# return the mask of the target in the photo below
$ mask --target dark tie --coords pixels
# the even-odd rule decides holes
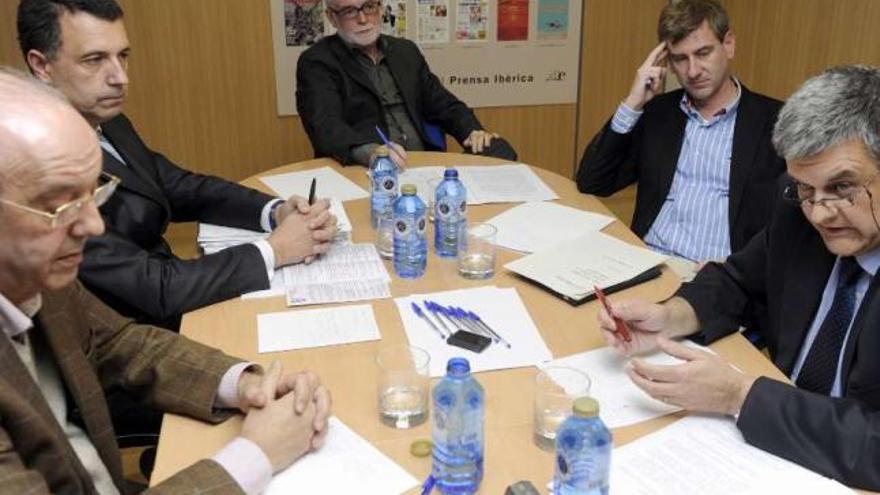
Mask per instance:
[[[830,393],[834,381],[843,342],[854,313],[856,297],[856,287],[859,277],[864,272],[853,257],[843,257],[840,261],[837,285],[832,304],[815,338],[796,382],[798,387],[826,395]]]

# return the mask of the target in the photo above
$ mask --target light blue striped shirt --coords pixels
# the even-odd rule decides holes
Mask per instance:
[[[704,119],[690,101],[685,92],[679,106],[688,118],[676,170],[670,190],[658,215],[644,239],[648,246],[656,251],[681,257],[695,261],[718,260],[726,258],[730,253],[730,242],[728,212],[729,180],[734,131],[741,90],[739,82],[735,81],[738,93],[734,100],[710,119]],[[616,133],[629,133],[642,114],[621,104],[612,120],[611,127]]]
[[[858,314],[860,306],[873,278],[880,267],[880,249],[875,249],[871,252],[855,257],[859,265],[864,271],[856,283],[856,298],[853,316],[846,333],[838,358],[835,376],[830,393],[831,397],[841,397],[843,389],[841,378],[841,368],[843,357],[852,328],[852,324]],[[833,301],[838,281],[840,268],[840,258],[838,257],[824,289],[820,305],[813,321],[805,337],[799,354],[792,371],[790,378],[795,383],[802,369],[808,354],[829,311]]]

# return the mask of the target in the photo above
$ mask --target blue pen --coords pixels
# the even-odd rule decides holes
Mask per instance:
[[[464,312],[457,308],[451,306],[444,308],[447,314],[451,315],[459,324],[461,326],[466,328],[473,333],[479,334],[491,337],[491,336],[486,334],[481,328],[469,322]]]
[[[411,306],[416,315],[420,318],[427,322],[432,329],[440,336],[440,338],[445,340],[445,334],[429,319],[427,317],[419,306],[415,302],[411,302]]]
[[[451,316],[444,307],[436,303],[431,303],[431,311],[438,315],[445,317],[446,319],[456,330],[460,330],[461,326],[457,322],[453,320]],[[438,320],[442,319],[438,316]]]
[[[510,343],[508,342],[484,322],[478,315],[471,311],[468,311],[468,317],[474,320],[492,334],[496,341],[504,344],[508,348],[512,347]]]
[[[379,126],[378,125],[374,127],[376,131],[382,141],[384,145],[390,149],[391,147],[391,142],[383,132]]]
[[[436,308],[435,303],[431,302],[432,301],[422,300],[427,310],[433,314],[435,318],[443,327],[446,332],[450,335],[454,332],[446,325],[446,324],[443,320],[438,313]]]

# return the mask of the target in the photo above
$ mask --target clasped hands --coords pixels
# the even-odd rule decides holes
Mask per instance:
[[[744,374],[714,354],[682,345],[672,339],[696,332],[697,318],[692,308],[684,299],[674,298],[663,304],[655,304],[637,300],[625,301],[610,304],[612,313],[623,320],[630,330],[632,340],[628,343],[615,333],[616,327],[613,319],[604,308],[600,308],[598,318],[602,335],[606,343],[623,356],[632,356],[658,349],[685,362],[677,365],[662,365],[652,364],[638,358],[633,358],[628,373],[634,384],[654,398],[687,410],[735,415],[738,414],[752,385],[757,377]]]
[[[241,436],[253,442],[263,450],[272,465],[273,473],[285,468],[305,454],[320,449],[326,438],[332,401],[329,392],[314,373],[307,371],[283,374],[281,364],[276,361],[262,374],[250,371],[242,373],[238,385],[239,407],[245,414],[241,432]]]
[[[329,212],[330,202],[324,198],[309,206],[307,199],[297,196],[292,196],[274,211],[276,228],[267,240],[275,253],[275,268],[290,264],[301,262],[310,263],[318,256],[327,252],[337,232],[337,218]]]

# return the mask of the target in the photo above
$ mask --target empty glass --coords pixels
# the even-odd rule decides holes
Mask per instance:
[[[533,439],[536,445],[547,451],[552,451],[555,447],[556,431],[559,426],[571,413],[574,400],[588,395],[592,381],[587,374],[574,368],[558,366],[560,367],[548,367],[538,371],[535,380],[534,413],[533,424]]]
[[[497,232],[496,226],[486,223],[480,223],[468,227],[465,235],[461,237],[458,259],[458,271],[462,277],[470,279],[484,279],[492,277],[494,273],[496,260],[496,250],[495,243]]]
[[[381,422],[395,428],[411,428],[424,423],[428,416],[428,400],[430,388],[429,366],[430,356],[425,350],[414,346],[404,345],[395,345],[380,349],[376,358],[379,372],[378,387],[378,408]]]

